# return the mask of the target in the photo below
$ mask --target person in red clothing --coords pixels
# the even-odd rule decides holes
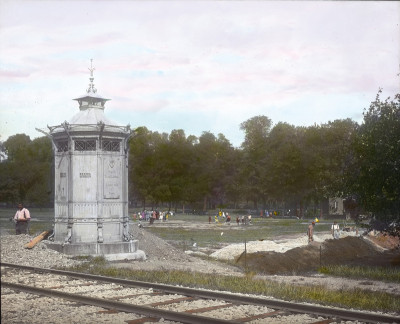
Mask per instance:
[[[22,203],[18,204],[18,209],[14,217],[14,221],[16,226],[16,235],[23,234],[27,234],[28,228],[28,224],[31,218],[30,213],[28,209],[24,208]]]

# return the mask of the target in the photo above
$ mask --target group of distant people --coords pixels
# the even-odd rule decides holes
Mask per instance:
[[[334,239],[339,239],[340,235],[340,227],[338,223],[337,225],[337,221],[334,221],[334,222],[331,227],[331,233]],[[310,243],[314,241],[314,233],[315,221],[312,221],[307,230],[308,242]]]
[[[224,222],[229,225],[231,224],[231,217],[228,212],[219,211],[219,213],[218,214],[214,216],[214,223],[221,223],[220,219],[222,219],[222,222]],[[250,214],[246,216],[245,215],[236,217],[236,221],[237,225],[244,225],[251,224],[252,217]],[[212,216],[211,215],[208,217],[209,223],[210,225],[212,221]]]
[[[173,216],[173,211],[169,211],[165,212],[156,210],[151,211],[143,210],[144,211],[138,213],[134,213],[132,216],[134,220],[136,220],[150,222],[150,224],[153,224],[155,220],[167,221],[169,217]]]
[[[252,224],[252,217],[250,213],[249,215],[245,216],[246,215],[238,216],[237,215],[236,221],[237,225],[245,225]]]

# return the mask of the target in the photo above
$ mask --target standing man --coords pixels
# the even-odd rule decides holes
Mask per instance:
[[[231,217],[227,212],[226,214],[226,224],[227,222],[230,226]]]
[[[30,220],[30,214],[28,209],[24,208],[22,203],[18,203],[18,209],[14,217],[14,221],[16,225],[16,235],[23,234],[27,234],[28,224]]]
[[[315,222],[313,221],[308,227],[307,233],[308,235],[308,243],[312,242],[313,241],[313,237]]]
[[[339,239],[339,234],[340,228],[336,221],[334,221],[334,223],[331,228],[331,232],[334,239]]]

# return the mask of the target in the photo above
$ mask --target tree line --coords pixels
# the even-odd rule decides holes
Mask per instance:
[[[223,134],[215,135],[206,131],[200,136],[186,135],[183,130],[173,130],[170,134],[151,131],[145,127],[139,127],[130,142],[129,159],[129,200],[140,206],[156,207],[162,205],[172,209],[184,206],[199,210],[203,210],[226,207],[237,208],[244,206],[262,210],[279,206],[296,209],[298,216],[303,216],[303,211],[307,206],[320,204],[329,197],[341,197],[345,199],[347,209],[354,213],[368,212],[385,221],[400,220],[400,93],[392,99],[381,100],[379,91],[375,99],[363,113],[363,121],[360,125],[350,119],[337,120],[324,124],[305,127],[295,126],[281,122],[274,125],[268,116],[256,116],[242,123],[240,127],[245,136],[241,147],[235,148]],[[54,198],[53,154],[50,139],[43,137],[32,140],[24,134],[16,134],[1,144],[1,150],[9,157],[0,164],[0,202],[14,204],[19,201],[39,206],[51,205]]]

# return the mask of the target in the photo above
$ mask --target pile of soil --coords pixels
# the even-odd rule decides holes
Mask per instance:
[[[368,239],[370,240],[378,246],[384,249],[388,249],[391,250],[395,249],[400,248],[400,237],[388,235],[387,233],[380,233],[374,234],[372,231],[369,236],[368,234]]]
[[[320,266],[349,264],[358,265],[383,266],[400,267],[400,257],[399,250],[388,250],[385,252],[378,251],[377,247],[370,241],[361,237],[348,237],[338,240],[329,240],[322,242],[314,242],[306,246],[295,248],[284,253],[268,252],[261,252],[242,254],[237,260],[237,264],[257,273],[266,274],[282,274],[305,273],[317,270]]]

